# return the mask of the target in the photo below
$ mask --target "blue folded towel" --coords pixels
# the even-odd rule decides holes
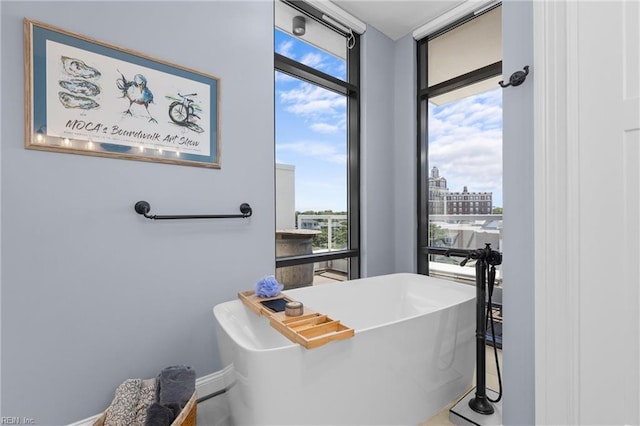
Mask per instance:
[[[187,403],[195,391],[195,381],[196,375],[195,370],[188,366],[182,366],[178,365],[165,368],[160,373],[158,380],[158,397],[157,401],[164,406],[168,406],[172,404],[177,404],[182,409]]]

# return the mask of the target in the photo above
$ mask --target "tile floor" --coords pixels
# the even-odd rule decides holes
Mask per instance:
[[[198,404],[197,421],[197,425],[216,426],[232,426],[226,393],[215,397]],[[486,356],[487,372],[486,381],[488,389],[498,390],[498,381],[493,350],[493,348],[487,346]],[[448,426],[453,424],[449,419],[449,409],[459,400],[457,399],[450,404],[437,414],[420,425],[421,426]],[[498,355],[501,372],[502,370],[502,351],[498,349]],[[475,385],[475,372],[474,374],[474,387]]]

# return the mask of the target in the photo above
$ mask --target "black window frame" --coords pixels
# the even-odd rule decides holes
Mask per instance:
[[[279,54],[274,52],[274,72],[281,72],[326,89],[346,96],[347,102],[347,209],[348,233],[348,249],[335,251],[324,253],[276,257],[275,262],[276,268],[286,267],[340,259],[347,259],[349,264],[348,271],[348,279],[355,279],[360,277],[360,128],[360,38],[358,34],[351,34],[355,39],[354,47],[347,49],[347,81],[341,80]],[[322,19],[322,13],[305,2],[297,0],[284,1],[302,13],[344,36],[347,44],[347,34]]]
[[[428,209],[429,197],[429,179],[428,147],[429,143],[428,128],[428,100],[433,97],[447,93],[452,91],[502,74],[502,61],[500,61],[428,87],[428,42],[449,31],[481,15],[471,13],[428,36],[416,41],[417,63],[417,94],[416,98],[417,106],[417,240],[417,273],[429,276],[429,256],[427,249],[429,242],[428,232],[429,228],[429,213]],[[487,12],[501,6],[501,1],[490,8],[486,9],[483,13]]]

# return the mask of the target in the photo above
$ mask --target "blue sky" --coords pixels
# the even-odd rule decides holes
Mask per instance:
[[[297,211],[320,210],[346,211],[347,194],[346,107],[346,100],[344,96],[277,72],[275,90],[276,138],[276,162],[295,165],[295,203]],[[276,52],[341,79],[345,79],[346,69],[344,61],[276,29],[275,34],[275,46]]]
[[[276,162],[295,166],[295,203],[297,211],[320,210],[346,211],[347,163],[346,140],[346,98],[342,95],[315,86],[278,72],[275,77],[276,151]],[[439,168],[441,176],[446,177],[450,191],[462,191],[464,185],[472,192],[493,192],[493,206],[502,206],[502,93],[499,88],[484,93],[442,106],[429,105],[429,168],[435,166]],[[344,80],[346,69],[345,61],[278,30],[275,30],[275,52]]]

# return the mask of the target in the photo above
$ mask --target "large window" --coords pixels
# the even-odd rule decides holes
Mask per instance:
[[[345,33],[322,20],[322,15],[305,3],[276,1],[276,14],[274,34],[275,74],[276,206],[276,277],[287,289],[355,278],[359,276],[359,184],[358,177],[359,101],[358,88],[359,42],[357,36]],[[306,27],[303,35],[294,34],[293,23],[302,21]]]
[[[475,270],[471,261],[463,268],[459,264],[462,259],[426,254],[426,247],[469,249],[482,248],[488,242],[494,250],[502,250],[502,90],[497,84],[502,78],[501,6],[497,6],[478,15],[471,15],[449,27],[418,42],[419,126],[419,224],[419,247],[418,260],[419,272],[451,279],[474,282]]]

